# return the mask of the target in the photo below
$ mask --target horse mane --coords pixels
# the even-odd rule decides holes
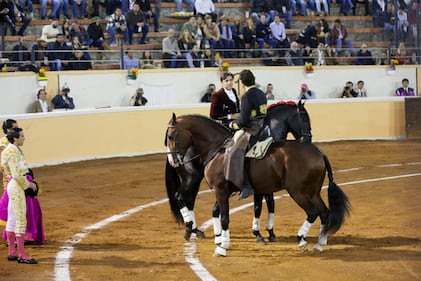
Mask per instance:
[[[278,102],[268,105],[267,109],[268,111],[273,110],[280,107],[285,106],[290,106],[297,107],[297,106],[296,102],[292,101],[288,101],[280,100]]]
[[[231,134],[232,134],[232,132],[228,127],[224,126],[220,123],[213,119],[207,116],[199,114],[186,114],[188,115],[184,115],[178,116],[178,118],[187,117],[191,117],[206,120],[210,122],[213,127],[216,127],[224,129],[227,132]]]

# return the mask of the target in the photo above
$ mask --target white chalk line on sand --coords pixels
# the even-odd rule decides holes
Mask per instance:
[[[134,208],[112,216],[82,229],[82,231],[72,236],[72,238],[66,241],[60,248],[61,249],[56,255],[54,271],[56,281],[71,281],[69,266],[70,261],[75,245],[81,242],[93,230],[99,229],[110,223],[114,222],[129,216],[142,210],[151,207],[166,203],[169,200],[166,198],[143,205],[138,206]],[[194,241],[186,242],[184,251],[185,255],[185,259],[195,273],[201,280],[212,281],[217,279],[211,275],[195,256],[196,250],[196,245]],[[339,185],[348,185],[369,182],[386,180],[417,176],[421,176],[421,173],[411,174],[379,178],[342,183]],[[253,205],[252,202],[237,207],[230,210],[230,215]],[[203,229],[205,229],[212,225],[212,218],[202,225]],[[283,197],[287,197],[289,195],[275,196],[275,199],[279,199]],[[198,193],[201,194],[211,192],[211,190],[206,190]]]

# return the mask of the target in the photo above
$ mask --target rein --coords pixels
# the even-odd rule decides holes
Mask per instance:
[[[304,131],[303,126],[303,122],[301,116],[302,115],[306,113],[300,109],[300,108],[297,104],[296,109],[298,117],[298,121],[300,129],[301,136],[300,138],[300,142],[303,143],[304,139],[305,136],[310,137],[312,137],[311,133],[308,133]]]

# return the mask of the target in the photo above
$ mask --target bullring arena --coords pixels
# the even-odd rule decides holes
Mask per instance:
[[[178,115],[192,113],[208,114],[206,105],[139,108],[110,108],[73,112],[57,112],[35,115],[12,115],[24,129],[27,140],[23,148],[28,161],[33,168],[43,193],[38,197],[43,211],[46,245],[28,247],[29,254],[39,260],[39,265],[26,266],[0,259],[0,280],[265,280],[421,280],[420,196],[421,158],[421,141],[415,136],[408,137],[407,100],[399,98],[376,98],[363,101],[321,101],[309,102],[305,105],[312,119],[314,141],[328,156],[333,167],[335,180],[348,196],[352,205],[352,212],[341,229],[329,238],[329,242],[321,254],[299,253],[295,234],[305,218],[304,212],[282,191],[276,194],[275,231],[281,241],[267,244],[257,243],[251,232],[252,212],[252,199],[237,201],[235,195],[231,200],[231,245],[227,257],[213,257],[213,229],[210,223],[211,211],[215,198],[204,181],[194,209],[198,225],[206,234],[206,239],[193,239],[189,242],[183,241],[184,226],[176,224],[170,213],[164,184],[165,154],[164,139],[166,127],[173,111]],[[316,221],[308,237],[310,249],[317,240],[319,221]],[[1,242],[0,251],[5,256],[8,248]],[[321,193],[326,201],[326,189]],[[267,238],[267,232],[262,228],[262,233]],[[265,207],[262,218],[266,217]]]

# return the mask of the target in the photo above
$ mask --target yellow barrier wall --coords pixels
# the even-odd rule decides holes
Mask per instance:
[[[168,122],[174,112],[178,115],[195,113],[208,115],[209,104],[173,108],[169,107],[104,109],[84,111],[59,112],[10,116],[17,120],[24,131],[27,139],[23,148],[29,165],[38,166],[106,157],[138,155],[165,151],[164,142],[165,133]],[[392,139],[403,138],[405,134],[404,100],[400,98],[389,98],[381,100],[361,99],[350,101],[346,100],[316,101],[307,102],[306,107],[311,117],[314,140],[318,141],[348,139]]]

